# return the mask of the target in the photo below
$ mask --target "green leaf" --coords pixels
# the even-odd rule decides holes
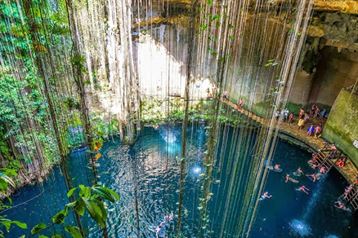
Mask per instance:
[[[47,228],[47,225],[43,223],[41,223],[36,225],[31,229],[31,233],[32,235],[37,234],[43,230]]]
[[[53,238],[62,238],[64,237],[60,234],[54,234],[50,237]]]
[[[112,202],[114,202],[120,199],[120,196],[114,191],[113,190],[103,186],[99,186],[97,185],[92,188],[93,192],[102,198]]]
[[[74,192],[77,188],[74,188],[70,189],[67,193],[67,197],[71,197],[72,196]]]
[[[6,219],[2,219],[0,222],[1,224],[5,226],[7,232],[9,232],[10,228],[11,228],[11,224],[12,224],[10,220]]]
[[[66,226],[65,229],[72,237],[73,238],[83,238],[83,236],[82,236],[80,231],[78,227],[74,226]]]
[[[74,202],[69,203],[65,205],[65,207],[70,208],[74,208],[76,205],[78,201],[74,201]]]
[[[88,187],[83,185],[79,185],[80,191],[79,195],[81,196],[79,197],[89,198],[91,194],[91,188]]]
[[[19,221],[12,221],[12,223],[22,229],[27,229],[27,224]]]
[[[7,175],[0,172],[0,180],[4,181],[5,183],[12,186],[13,187],[15,187],[16,186],[14,181],[8,176]]]
[[[99,201],[93,201],[85,199],[83,199],[84,202],[87,210],[92,218],[94,219],[101,228],[104,228],[106,224],[105,225],[106,216],[102,212],[101,205],[103,208],[103,202]]]
[[[66,210],[61,210],[61,211],[57,213],[57,214],[52,217],[52,222],[56,224],[62,224],[64,222],[65,218],[67,215],[68,214]]]
[[[39,238],[48,238],[48,236],[43,235],[39,235]]]
[[[74,208],[75,212],[81,216],[83,216],[85,211],[85,205],[83,200],[81,199],[77,201],[75,206]]]

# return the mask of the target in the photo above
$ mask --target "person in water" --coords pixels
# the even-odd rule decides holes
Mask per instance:
[[[156,238],[162,238],[166,237],[166,229],[170,226],[170,222],[172,221],[174,217],[172,213],[171,214],[164,216],[164,220],[155,228],[156,236]]]
[[[294,172],[293,173],[294,176],[299,177],[303,175],[304,175],[304,173],[302,169],[300,168],[302,167],[298,167],[296,171]]]
[[[314,169],[318,166],[317,156],[318,155],[314,153],[312,156],[311,160],[308,161],[309,166]]]
[[[295,189],[298,191],[303,192],[307,194],[308,195],[309,195],[309,191],[310,191],[308,188],[303,185],[298,188]]]
[[[295,183],[299,183],[299,181],[295,179],[294,179],[288,174],[286,174],[285,181],[286,184],[288,181]]]
[[[280,164],[275,164],[274,169],[274,171],[280,172],[283,170],[280,168]]]
[[[346,207],[344,203],[338,200],[339,201],[336,201],[334,205],[336,208],[341,209],[345,211],[352,211],[350,209]]]
[[[327,173],[327,168],[323,166],[322,165],[319,169],[319,173],[323,174]]]
[[[261,196],[259,200],[261,201],[264,200],[269,199],[273,196],[271,195],[266,191],[267,192],[264,192]]]
[[[311,178],[313,182],[315,182],[319,180],[322,174],[320,173],[316,173],[307,175],[306,176],[310,178]]]

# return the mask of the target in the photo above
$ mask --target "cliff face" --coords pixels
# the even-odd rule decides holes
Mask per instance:
[[[358,1],[354,0],[315,0],[314,3],[314,9],[317,10],[326,11],[330,11],[341,12],[351,14],[358,14]]]
[[[329,118],[325,126],[323,133],[323,137],[329,141],[336,144],[336,146],[349,156],[356,166],[358,166],[358,149],[353,144],[354,140],[358,140],[358,129],[357,125],[358,111],[358,95],[344,89],[340,93],[332,108]]]

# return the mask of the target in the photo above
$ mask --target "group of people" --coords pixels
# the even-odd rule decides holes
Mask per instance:
[[[300,130],[304,129],[305,125],[309,122],[311,118],[325,118],[326,114],[326,110],[322,110],[323,114],[321,115],[320,113],[320,109],[314,103],[313,105],[310,112],[308,113],[302,108],[299,110],[298,115],[298,122],[297,120],[298,129]],[[295,122],[295,117],[293,112],[291,112],[286,108],[282,110],[277,110],[274,114],[275,119],[280,119],[291,124]],[[322,129],[322,123],[318,123],[317,125],[311,124],[309,126],[307,130],[307,135],[309,136],[313,136],[317,138],[321,137]]]
[[[277,110],[274,114],[274,115],[276,119],[280,119],[284,121],[286,121],[290,123],[292,123],[294,120],[294,114],[291,112],[286,108],[282,110]]]
[[[350,185],[346,187],[344,192],[343,195],[343,199],[338,199],[334,204],[336,208],[341,209],[345,211],[351,211],[350,208],[347,207],[344,201],[349,201],[349,196],[353,190],[355,185],[351,184]]]
[[[306,113],[304,109],[302,107],[300,110],[298,116],[298,121],[297,126],[298,124],[298,129],[301,130],[305,127],[305,124],[309,122],[310,118],[316,118],[318,117],[317,114],[319,111],[319,109],[314,103],[310,113],[311,114]],[[317,138],[318,138],[321,136],[322,130],[322,124],[320,123],[319,122],[316,126],[312,124],[311,123],[307,130],[307,135],[309,136],[313,136]]]
[[[313,169],[317,170],[317,172],[310,174],[305,174],[301,167],[299,167],[291,174],[286,174],[285,177],[285,183],[292,182],[290,183],[298,184],[300,183],[299,178],[299,177],[304,176],[308,177],[313,182],[315,182],[319,180],[322,176],[328,172],[327,168],[323,165],[318,163],[317,159],[316,158],[317,154],[313,154],[312,159],[308,161],[308,163],[312,169]],[[270,170],[274,172],[280,173],[283,171],[281,168],[280,164],[271,165],[266,163],[266,167]],[[302,185],[298,187],[297,186],[296,191],[302,192],[308,195],[309,195],[310,191],[311,190],[304,185]],[[273,196],[266,191],[261,195],[260,199],[260,201],[264,200],[269,199]]]
[[[305,175],[305,174],[300,166],[298,169],[291,174],[286,174],[285,179],[285,183],[291,182],[297,184],[299,184],[298,178]],[[274,172],[281,173],[283,170],[281,168],[280,164],[271,165],[267,164],[266,167],[270,170]],[[306,185],[302,185],[298,187],[297,186],[296,191],[302,192],[308,195],[309,195],[310,189],[305,186]],[[272,195],[268,193],[270,192],[265,191],[261,196],[259,199],[260,201],[272,198]],[[311,175],[306,175],[309,176]]]
[[[307,112],[302,108],[301,107],[298,113],[298,122],[297,120],[298,129],[300,130],[304,129],[305,125],[309,122],[311,118],[315,118],[322,119],[327,118],[328,114],[326,108],[321,111],[319,107],[315,104],[313,104],[310,111],[308,112]],[[276,119],[280,119],[290,124],[294,123],[295,119],[295,116],[293,112],[291,112],[286,108],[282,109],[284,110],[278,110],[274,112],[274,116]],[[322,123],[318,123],[317,125],[310,124],[310,125],[307,130],[307,135],[309,136],[313,136],[317,138],[321,137],[323,126],[322,128]],[[236,104],[236,107],[239,111],[243,109],[244,102],[243,98],[239,98]],[[224,91],[222,96],[223,100],[229,100],[229,96],[227,91]]]

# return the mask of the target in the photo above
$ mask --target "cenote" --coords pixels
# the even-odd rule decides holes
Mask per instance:
[[[0,0],[0,238],[247,238],[358,238],[357,212],[358,208],[358,37],[357,33],[358,1],[345,0],[50,0]]]
[[[166,226],[165,237],[174,237],[178,196],[180,165],[178,158],[181,150],[181,126],[176,124],[169,124],[156,127],[144,127],[134,146],[122,145],[117,138],[106,142],[101,150],[102,156],[97,162],[99,182],[115,190],[121,195],[121,200],[114,204],[109,204],[107,225],[110,237],[156,237],[155,229],[163,220],[164,215],[174,214],[174,219]],[[273,197],[259,203],[257,216],[249,237],[355,237],[357,230],[352,213],[336,209],[333,205],[335,200],[340,194],[347,182],[334,169],[319,181],[314,183],[304,176],[296,179],[310,189],[309,195],[296,191],[298,185],[293,183],[285,183],[285,174],[294,172],[300,166],[306,174],[314,171],[306,164],[311,154],[283,140],[279,140],[272,161],[281,165],[282,173],[270,172],[264,191],[268,191]],[[240,156],[240,140],[235,144],[226,145],[222,142],[235,140],[235,135],[250,132],[248,148],[254,147],[256,140],[256,128],[243,128],[237,129],[227,126],[220,129],[217,155],[213,173],[212,197],[209,203],[209,237],[238,237],[236,225],[241,215],[236,212],[242,203],[241,191],[236,189],[245,177],[245,167],[249,166],[253,150],[245,156]],[[56,167],[43,183],[24,187],[12,195],[13,207],[3,213],[11,219],[21,220],[32,226],[40,222],[49,222],[49,218],[67,202],[67,196],[62,192],[65,188],[64,179]],[[184,237],[197,237],[200,212],[199,203],[204,169],[203,161],[206,139],[206,127],[204,123],[196,122],[187,128],[187,142],[188,158],[185,184],[183,224]],[[75,185],[82,184],[90,184],[93,174],[88,164],[89,158],[85,148],[72,152],[68,160],[68,169]],[[85,219],[86,229],[90,237],[101,237],[101,233],[91,220]],[[25,232],[14,227],[8,237],[17,237]],[[56,231],[64,234],[63,227],[55,225],[47,229],[49,233]],[[241,169],[235,170],[239,159],[247,161]],[[71,217],[65,222],[72,223]],[[243,174],[235,174],[236,170]]]

